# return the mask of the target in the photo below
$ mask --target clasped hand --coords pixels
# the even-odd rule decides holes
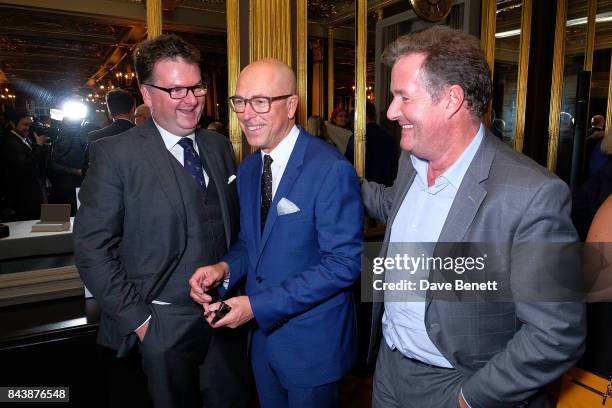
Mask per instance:
[[[189,283],[191,288],[190,293],[192,299],[203,306],[205,315],[208,322],[213,328],[224,327],[236,328],[247,322],[253,318],[253,313],[248,296],[239,296],[223,301],[232,308],[227,315],[213,324],[212,321],[215,316],[215,312],[220,306],[222,302],[210,303],[214,299],[206,292],[220,284],[227,276],[229,268],[228,263],[221,262],[216,264],[198,268],[190,278]]]

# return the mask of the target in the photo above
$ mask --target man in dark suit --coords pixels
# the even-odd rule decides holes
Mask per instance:
[[[216,263],[225,253],[238,232],[238,210],[232,149],[226,138],[213,132],[195,131],[203,108],[207,87],[201,78],[199,50],[175,35],[163,35],[139,44],[134,57],[134,64],[144,101],[151,108],[152,116],[145,124],[118,135],[102,139],[92,144],[90,169],[79,195],[81,206],[77,214],[74,229],[75,260],[83,281],[94,295],[102,310],[98,342],[103,346],[117,351],[117,357],[126,356],[137,344],[148,381],[149,392],[156,407],[201,407],[199,392],[199,367],[206,357],[212,332],[202,315],[202,308],[189,297],[189,278],[197,267]],[[246,356],[244,349],[239,347],[227,353],[228,363]],[[210,376],[224,380],[224,372],[208,366]],[[241,391],[224,389],[220,391],[235,393]]]
[[[443,257],[452,248],[468,248],[469,243],[483,244],[497,251],[484,262],[484,270],[459,276],[463,280],[485,276],[495,281],[480,298],[465,289],[451,290],[443,296],[427,286],[417,299],[397,298],[402,292],[389,290],[373,305],[370,356],[377,359],[373,388],[373,407],[452,407],[545,406],[540,389],[562,375],[582,354],[585,331],[585,306],[571,301],[563,302],[548,298],[539,279],[546,275],[554,283],[564,269],[538,268],[548,262],[564,259],[572,261],[570,274],[580,274],[579,264],[556,250],[576,241],[576,233],[570,221],[570,192],[565,184],[533,161],[508,147],[484,128],[481,118],[487,108],[492,89],[489,69],[476,38],[445,26],[435,26],[426,30],[401,37],[385,51],[384,58],[391,67],[391,91],[393,98],[387,112],[388,118],[402,126],[400,146],[402,150],[397,177],[392,187],[366,182],[362,184],[364,203],[370,215],[387,222],[384,256],[401,255],[401,243],[419,243],[436,257]],[[415,272],[427,282],[456,284],[459,271],[444,275],[432,266]],[[381,281],[390,284],[410,275],[388,267]],[[524,293],[539,287],[541,298]]]
[[[190,281],[194,299],[205,304],[205,311],[217,310],[219,303],[208,305],[211,299],[203,292],[225,280],[228,289],[246,279],[246,296],[234,297],[224,301],[232,310],[213,327],[238,327],[254,319],[250,349],[253,369],[261,407],[337,407],[339,403],[339,381],[354,363],[357,351],[353,300],[350,288],[359,275],[362,232],[362,209],[357,178],[353,167],[330,145],[294,125],[298,100],[294,73],[286,64],[274,59],[263,59],[249,65],[240,73],[235,94],[230,101],[249,144],[261,149],[242,162],[238,175],[241,216],[241,229],[238,241],[221,263],[198,269]],[[211,324],[215,313],[209,314]]]
[[[89,163],[90,153],[90,145],[94,142],[105,137],[116,135],[128,130],[135,126],[134,121],[135,105],[135,101],[132,95],[123,89],[118,88],[110,91],[106,94],[106,102],[108,113],[111,119],[111,123],[103,128],[89,132],[87,136],[87,142],[85,156],[85,162],[83,166],[83,173],[86,173]]]
[[[372,181],[387,186],[391,186],[396,175],[397,169],[398,150],[397,144],[392,135],[383,128],[377,124],[377,120],[376,107],[369,100],[366,104],[366,132],[365,137],[366,141],[365,156],[365,180]],[[354,135],[352,135],[349,140],[346,151],[345,156],[349,162],[354,163]]]
[[[121,133],[130,129],[135,126],[134,121],[135,102],[133,96],[128,92],[122,89],[117,88],[110,91],[106,94],[106,102],[108,113],[112,121],[109,125],[101,129],[93,131],[88,134],[88,142],[90,143],[99,139]]]
[[[0,184],[4,201],[4,207],[3,212],[0,216],[2,220],[9,221],[31,220],[40,218],[40,204],[46,202],[45,169],[48,152],[44,136],[40,136],[34,133],[34,137],[30,137],[29,130],[32,119],[28,111],[22,108],[15,108],[6,113],[9,121],[9,128],[5,134],[0,133]]]

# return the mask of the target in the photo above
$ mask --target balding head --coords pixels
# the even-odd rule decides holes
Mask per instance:
[[[240,74],[238,82],[248,80],[254,80],[258,82],[263,79],[266,85],[272,87],[281,94],[296,94],[296,78],[292,69],[286,64],[279,60],[270,58],[255,61],[244,68]]]
[[[239,77],[236,88],[236,95],[232,98],[234,105],[239,107],[237,114],[241,127],[250,145],[261,149],[267,153],[274,149],[289,133],[295,124],[295,113],[297,108],[298,100],[296,93],[296,82],[295,75],[289,66],[276,59],[263,59],[252,63],[243,69]]]
[[[147,105],[143,104],[141,104],[136,108],[135,113],[135,124],[138,126],[142,125],[151,115],[150,109]]]

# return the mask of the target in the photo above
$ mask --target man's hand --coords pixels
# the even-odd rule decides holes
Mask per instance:
[[[150,320],[147,320],[142,326],[135,330],[136,333],[140,341],[141,342],[142,342],[146,334],[149,324]]]
[[[46,140],[45,136],[44,135],[40,135],[36,132],[33,131],[32,133],[33,133],[35,140],[36,144],[39,145],[44,145]]]
[[[458,395],[458,406],[461,408],[470,408],[465,399],[463,396],[462,392],[460,391]]]
[[[198,303],[203,304],[211,302],[212,298],[211,296],[205,293],[209,290],[219,285],[226,277],[229,270],[229,265],[225,262],[221,262],[214,265],[205,266],[197,269],[192,276],[189,281],[191,287],[190,296]]]
[[[249,321],[254,317],[248,296],[238,296],[223,301],[232,308],[227,315],[213,325],[212,321],[215,315],[214,311],[215,311],[219,308],[221,304],[220,302],[212,304],[204,304],[205,314],[208,314],[207,319],[208,323],[214,328],[223,327],[235,328],[240,326]]]

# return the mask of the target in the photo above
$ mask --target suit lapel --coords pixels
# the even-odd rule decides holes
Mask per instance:
[[[482,142],[467,171],[458,190],[439,237],[438,242],[444,245],[436,245],[434,252],[434,256],[444,258],[448,253],[452,252],[453,245],[447,243],[462,242],[471,225],[473,224],[475,217],[487,194],[486,190],[481,183],[487,179],[495,154],[495,148],[488,137],[490,136],[485,132]],[[430,291],[427,293],[427,302],[426,311],[430,305],[435,293]]]
[[[211,151],[209,145],[205,141],[205,136],[200,132],[196,132],[196,141],[200,155],[207,165],[210,173],[208,175],[214,182],[217,192],[222,215],[226,239],[227,248],[229,249],[231,242],[231,226],[226,191],[224,187],[227,182],[222,176],[223,172],[218,160],[218,155]]]
[[[278,218],[277,205],[282,198],[287,196],[293,187],[295,180],[299,174],[303,163],[304,153],[308,144],[308,137],[304,131],[300,129],[300,133],[298,137],[283,174],[279,185],[272,201],[264,229],[262,234],[258,252],[260,256],[276,220]],[[261,201],[259,191],[258,196],[259,200],[257,202],[259,206]],[[261,179],[261,173],[258,178]]]
[[[187,219],[181,193],[176,180],[168,152],[161,136],[153,121],[148,119],[147,123],[142,125],[138,135],[144,139],[142,145],[145,152],[145,156],[153,168],[155,173],[159,180],[160,185],[172,207],[179,217],[179,219],[184,220],[183,227],[186,228],[186,223]]]

